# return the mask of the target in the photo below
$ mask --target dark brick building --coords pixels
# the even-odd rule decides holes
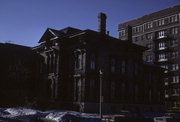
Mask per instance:
[[[128,36],[131,31],[128,32],[128,26],[132,26],[132,42],[136,44],[148,47],[149,49],[144,52],[144,56],[143,57],[145,61],[151,62],[160,66],[166,69],[164,73],[165,75],[164,84],[165,90],[165,94],[164,99],[165,97],[165,103],[169,111],[179,112],[180,110],[180,85],[179,81],[180,73],[179,69],[180,61],[180,40],[180,5],[177,5],[172,7],[152,13],[141,17],[121,24],[119,24],[119,38],[126,41]]]
[[[142,55],[146,48],[132,43],[119,40],[106,34],[106,15],[101,13],[98,17],[99,21],[99,32],[91,30],[81,30],[69,27],[61,30],[47,29],[39,41],[39,45],[32,49],[45,58],[42,64],[46,66],[43,72],[44,76],[47,76],[47,80],[44,81],[45,86],[40,89],[47,92],[43,95],[47,100],[49,97],[49,102],[53,104],[55,108],[71,109],[83,112],[99,112],[100,84],[100,76],[102,79],[102,87],[103,105],[102,109],[104,113],[118,113],[123,110],[127,110],[132,112],[149,111],[159,111],[163,109],[162,88],[162,69],[158,66],[143,62]],[[102,75],[98,72],[102,70]]]

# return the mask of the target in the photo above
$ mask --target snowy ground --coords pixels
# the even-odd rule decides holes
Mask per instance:
[[[97,114],[90,114],[82,113],[71,111],[49,110],[51,111],[41,111],[33,109],[21,108],[0,108],[0,122],[100,122],[99,115]],[[149,118],[153,119],[155,117],[165,117],[163,116],[170,118],[178,118],[178,121],[180,121],[180,114],[176,114],[150,113],[145,113],[140,115],[143,118]],[[137,114],[128,113],[120,116],[127,117],[131,117],[129,118],[136,117],[141,117]],[[103,115],[104,118],[107,115]]]
[[[54,110],[50,111],[45,111],[45,112],[37,110],[32,109],[20,108],[0,108],[0,122],[2,121],[3,122],[37,122],[100,122],[99,117],[97,114],[88,114],[71,111],[58,111]]]

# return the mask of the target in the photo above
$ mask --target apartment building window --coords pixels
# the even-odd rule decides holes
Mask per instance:
[[[144,31],[143,30],[143,25],[140,25],[139,28],[140,28],[140,32]]]
[[[111,72],[115,72],[116,70],[116,62],[115,58],[112,58],[111,61]]]
[[[176,40],[171,40],[170,42],[170,46],[173,47],[178,46],[178,41]]]
[[[171,82],[175,83],[179,83],[179,76],[173,76],[172,79],[173,81]]]
[[[157,33],[157,38],[159,39],[160,38],[164,38],[165,36],[165,31],[163,30],[158,32]]]
[[[167,54],[166,53],[162,53],[158,55],[158,60],[161,61],[166,61],[167,59]]]
[[[119,37],[125,36],[125,30],[120,30],[119,35],[121,36]]]
[[[164,25],[164,19],[161,19],[156,22],[158,22],[158,26]]]
[[[96,68],[96,57],[94,53],[90,55],[90,69],[93,70]]]
[[[178,57],[178,53],[179,52],[175,51],[171,53],[171,58],[176,59]]]
[[[175,108],[180,107],[180,102],[178,101],[173,101],[173,106],[171,107]]]
[[[148,62],[152,62],[153,60],[153,55],[147,55],[146,58],[147,63]]]
[[[153,27],[153,26],[152,22],[148,22],[146,25],[147,29],[149,29]]]
[[[177,88],[173,89],[172,90],[172,95],[174,96],[178,96],[179,94],[179,89]]]
[[[171,31],[170,29],[171,34],[177,34],[178,32],[178,31],[177,27],[173,27],[175,28],[171,28]]]
[[[170,24],[171,23],[179,21],[178,20],[178,15],[175,15],[171,16],[168,18]]]
[[[179,69],[179,65],[177,64],[172,64],[172,71],[175,71]]]
[[[158,49],[161,50],[166,48],[166,43],[164,42],[159,42],[158,45]]]
[[[150,43],[145,46],[149,49],[147,50],[152,50],[153,48],[153,47],[152,43]]]
[[[146,39],[152,39],[153,35],[152,37],[152,33],[148,33],[147,35],[146,33]]]
[[[121,63],[121,73],[123,73],[123,75],[126,71],[126,64],[125,60],[122,60]]]

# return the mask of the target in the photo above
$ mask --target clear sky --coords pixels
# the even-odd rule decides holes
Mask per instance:
[[[110,35],[114,37],[118,37],[117,31],[118,27],[118,24],[129,20],[137,18],[149,13],[169,7],[180,4],[180,0],[0,0],[0,42],[9,42],[29,46],[35,46],[47,28],[51,28],[59,30],[69,26],[77,28],[84,30],[84,29],[88,29],[97,30],[97,16],[99,12],[104,12],[107,16],[107,30],[110,31]]]

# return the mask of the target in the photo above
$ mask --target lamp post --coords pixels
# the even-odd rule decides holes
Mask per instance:
[[[103,100],[102,93],[102,76],[103,74],[100,68],[99,72],[100,80],[100,97],[99,106],[100,104],[99,109],[100,119],[102,122],[102,104]]]

